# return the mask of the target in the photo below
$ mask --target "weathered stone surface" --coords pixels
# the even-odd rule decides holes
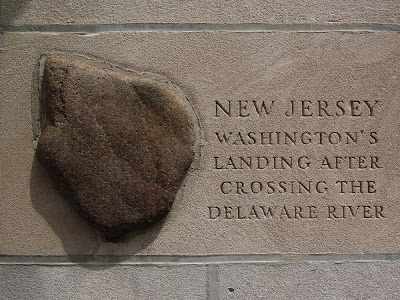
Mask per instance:
[[[304,263],[234,264],[218,265],[219,285],[219,299],[289,299],[294,297],[302,299],[400,299],[400,287],[398,283],[398,278],[400,274],[400,263],[396,261],[377,261],[352,262],[348,261],[316,261]]]
[[[135,266],[123,265],[93,266],[60,266],[54,265],[50,266],[38,265],[31,266],[17,265],[0,265],[0,293],[2,299],[97,299],[130,300],[153,299],[173,300],[178,299],[207,299],[206,286],[207,266],[179,265],[166,266],[156,265]]]
[[[224,32],[111,32],[90,35],[41,33],[4,33],[2,39],[0,88],[1,172],[0,253],[10,255],[190,255],[253,254],[400,253],[400,207],[397,200],[400,193],[399,92],[399,34],[392,32],[332,32],[320,33],[276,32],[272,33]],[[36,131],[32,135],[32,125],[36,126],[36,114],[32,113],[38,98],[35,86],[39,55],[58,52],[81,53],[123,65],[134,64],[136,69],[164,74],[185,89],[198,116],[202,131],[197,139],[202,156],[191,165],[197,168],[189,173],[165,222],[131,235],[124,243],[100,243],[54,188],[49,178],[33,156]],[[359,132],[359,144],[320,145],[313,143],[303,146],[289,145],[222,145],[214,132],[293,132],[322,131],[328,132]],[[215,156],[221,157],[217,163],[227,167],[227,157],[294,156],[293,163],[302,155],[308,155],[312,161],[309,169],[261,170],[215,170]],[[324,194],[313,193],[291,194],[268,194],[268,189],[258,194],[237,194],[236,182],[245,182],[247,189],[252,182],[261,181],[265,187],[269,181],[326,181],[330,189]],[[318,101],[329,103],[328,114],[340,113],[333,105],[341,100],[346,101],[346,112],[350,107],[349,101],[361,101],[360,107],[364,113],[369,111],[364,101],[375,103],[374,116],[306,117],[285,115],[294,100],[296,105],[309,100],[312,113],[317,114]],[[321,169],[317,162],[326,156],[379,156],[379,169]],[[359,181],[375,181],[376,193],[340,193],[336,180]],[[284,206],[288,209],[291,218],[273,219],[264,215],[261,207]],[[317,205],[317,219],[293,217],[295,206],[305,207]],[[259,118],[253,103],[275,102],[272,112]],[[216,118],[216,100],[226,107],[231,100],[232,118],[219,110]],[[220,207],[221,213],[217,219],[209,219],[209,207]],[[247,111],[242,110],[242,115],[252,114],[248,117],[238,117],[240,101],[248,100]],[[221,184],[226,181],[233,182],[228,195],[222,194]],[[371,205],[374,218],[365,218],[363,205]],[[379,141],[374,145],[369,145],[370,138],[366,133],[377,132]],[[375,205],[383,207],[384,218],[375,212]],[[238,206],[248,219],[238,219]],[[336,218],[328,212],[332,205],[336,210]],[[341,206],[345,206],[345,218],[340,217]],[[257,215],[251,214],[254,204]],[[229,206],[234,214],[229,215]]]
[[[51,57],[46,60],[43,81],[42,92],[45,103],[46,121],[38,143],[38,156],[62,189],[78,208],[86,219],[107,236],[119,235],[137,226],[157,221],[166,215],[171,207],[181,183],[193,160],[195,139],[194,123],[184,104],[186,100],[182,93],[171,83],[151,75],[135,73],[83,60],[59,57]]]
[[[113,24],[134,23],[168,23],[175,22],[196,23],[266,23],[279,24],[335,22],[345,23],[358,22],[394,23],[399,21],[399,1],[393,0],[378,1],[374,0],[359,0],[355,1],[341,0],[318,1],[314,0],[294,0],[290,1],[280,0],[269,1],[259,0],[249,0],[245,1],[229,0],[222,1],[210,0],[195,0],[187,1],[165,0],[138,0],[134,1],[116,0],[88,1],[70,0],[67,5],[63,0],[31,0],[29,1],[2,1],[0,8],[0,23],[7,24],[41,24],[45,23],[56,24],[102,24],[109,23]]]

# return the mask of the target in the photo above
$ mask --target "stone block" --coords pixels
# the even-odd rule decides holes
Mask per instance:
[[[0,270],[0,293],[3,299],[97,299],[101,298],[108,299],[206,299],[206,267],[202,266],[126,266],[65,266],[55,265],[51,266],[39,265],[1,265]]]
[[[235,32],[111,32],[92,35],[28,33],[5,33],[2,38],[1,77],[1,209],[1,253],[13,255],[49,255],[80,254],[130,255],[134,254],[178,255],[304,253],[397,253],[399,249],[399,207],[396,202],[400,193],[399,133],[399,38],[396,32],[302,32],[245,33]],[[168,217],[154,227],[135,231],[119,244],[99,242],[95,234],[64,200],[35,157],[36,142],[40,133],[38,80],[41,55],[73,53],[113,63],[124,68],[161,74],[182,88],[197,114],[202,132],[200,158],[183,183]],[[231,136],[228,142],[222,135]]]
[[[398,299],[400,295],[399,281],[400,271],[400,262],[377,262],[320,262],[277,264],[242,264],[222,265],[218,266],[219,286],[219,299],[289,299],[293,298],[302,299]]]
[[[313,24],[324,23],[399,23],[399,17],[398,12],[400,8],[399,2],[394,0],[383,1],[363,0],[353,1],[339,0],[321,1],[311,0],[303,1],[299,0],[287,2],[282,0],[274,1],[251,0],[241,1],[218,1],[214,0],[176,1],[172,0],[164,1],[159,0],[150,2],[143,0],[133,2],[120,0],[94,1],[81,1],[77,0],[65,2],[58,0],[44,0],[22,1],[12,0],[14,1],[3,1],[1,7],[1,23],[18,25],[29,24],[102,24],[109,23],[113,24],[134,23],[267,23],[271,24],[294,23],[309,23]]]
[[[195,155],[196,132],[195,128],[196,118],[184,94],[165,78],[159,78],[155,75],[134,73],[78,58],[52,56],[45,60],[41,98],[46,111],[38,144],[37,153],[39,158],[63,192],[63,195],[77,207],[83,217],[108,238],[120,236],[134,228],[147,225],[163,218],[171,208],[184,177],[189,169]]]

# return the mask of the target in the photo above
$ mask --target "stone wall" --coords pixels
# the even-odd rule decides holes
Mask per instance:
[[[399,18],[400,3],[396,1],[84,1],[0,1],[0,137],[0,294],[6,299],[231,299],[396,299],[400,298],[400,228],[398,199],[400,194],[399,77]],[[43,122],[42,78],[45,58],[53,56],[76,57],[136,74],[157,74],[181,88],[194,112],[199,127],[195,158],[167,217],[145,228],[138,228],[116,241],[108,241],[83,219],[58,188],[35,154]],[[235,139],[224,143],[222,136],[231,132]]]

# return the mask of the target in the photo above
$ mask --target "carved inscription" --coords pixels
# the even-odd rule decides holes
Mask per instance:
[[[216,172],[223,175],[223,179],[215,183],[218,196],[214,205],[208,205],[206,212],[207,220],[264,220],[268,221],[281,220],[307,220],[322,219],[339,221],[346,219],[364,220],[369,219],[381,220],[387,218],[389,214],[384,204],[380,200],[379,194],[382,188],[377,180],[377,172],[385,168],[385,159],[376,147],[381,143],[379,128],[374,122],[382,111],[382,100],[374,100],[353,99],[351,100],[289,100],[284,103],[272,100],[214,100],[213,119],[219,129],[214,131],[211,136],[218,152],[211,159],[209,166]],[[361,128],[354,126],[344,129],[339,122],[347,118],[347,123],[369,125]],[[278,120],[287,125],[281,128],[273,127],[273,120]],[[253,121],[257,126],[249,126]],[[294,126],[301,122],[302,126]],[[243,198],[247,201],[237,201]],[[225,124],[231,124],[231,128]]]

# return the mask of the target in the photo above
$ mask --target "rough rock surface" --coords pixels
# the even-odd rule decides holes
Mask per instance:
[[[46,60],[42,84],[42,94],[45,102],[46,120],[38,144],[37,152],[40,160],[45,166],[69,199],[77,206],[84,217],[107,237],[119,236],[139,225],[144,225],[161,219],[169,212],[181,183],[193,160],[195,139],[194,121],[184,104],[187,100],[179,89],[171,83],[154,76],[127,71],[111,66],[102,65],[83,59],[52,56]]]

